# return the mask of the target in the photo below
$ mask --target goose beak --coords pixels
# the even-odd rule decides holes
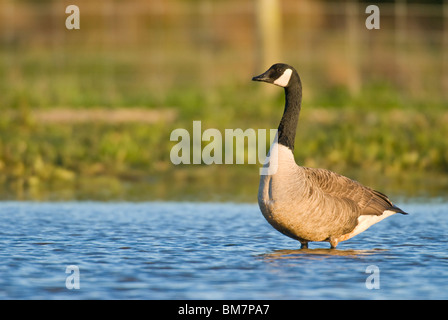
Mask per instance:
[[[252,81],[259,81],[268,82],[272,82],[272,81],[268,75],[269,70],[264,73],[260,75],[256,76],[252,78]]]

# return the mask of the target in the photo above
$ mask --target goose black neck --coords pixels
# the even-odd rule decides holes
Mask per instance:
[[[291,79],[291,84],[287,87],[285,87],[285,107],[283,115],[278,128],[278,143],[288,147],[292,152],[294,149],[295,138],[299,115],[301,109],[302,91],[300,80],[297,74],[297,78],[295,77]]]

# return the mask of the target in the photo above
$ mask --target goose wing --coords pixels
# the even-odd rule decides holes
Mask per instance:
[[[319,190],[324,194],[331,197],[338,198],[350,203],[354,210],[359,212],[360,215],[375,215],[380,216],[387,210],[399,213],[406,214],[406,213],[392,203],[387,196],[380,192],[365,186],[356,181],[341,175],[325,169],[303,168],[310,187],[310,193],[312,193],[314,188]]]

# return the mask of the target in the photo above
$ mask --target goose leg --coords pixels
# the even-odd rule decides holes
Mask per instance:
[[[308,242],[307,241],[303,241],[303,243],[301,240],[301,249],[308,249]]]
[[[335,249],[337,247],[338,243],[338,239],[333,237],[330,237],[329,241],[331,246],[331,249]]]

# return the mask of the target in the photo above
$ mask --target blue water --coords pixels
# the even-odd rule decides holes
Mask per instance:
[[[309,250],[298,250],[299,244],[274,230],[263,218],[256,204],[190,203],[112,203],[86,202],[58,203],[2,202],[0,206],[0,299],[448,299],[448,203],[399,204],[410,216],[394,215],[348,241],[341,243],[336,250],[328,250],[329,243],[312,243]],[[73,265],[79,269],[78,273],[65,269]],[[375,273],[366,273],[366,268],[373,268]],[[79,283],[79,289],[71,288],[75,283]]]

